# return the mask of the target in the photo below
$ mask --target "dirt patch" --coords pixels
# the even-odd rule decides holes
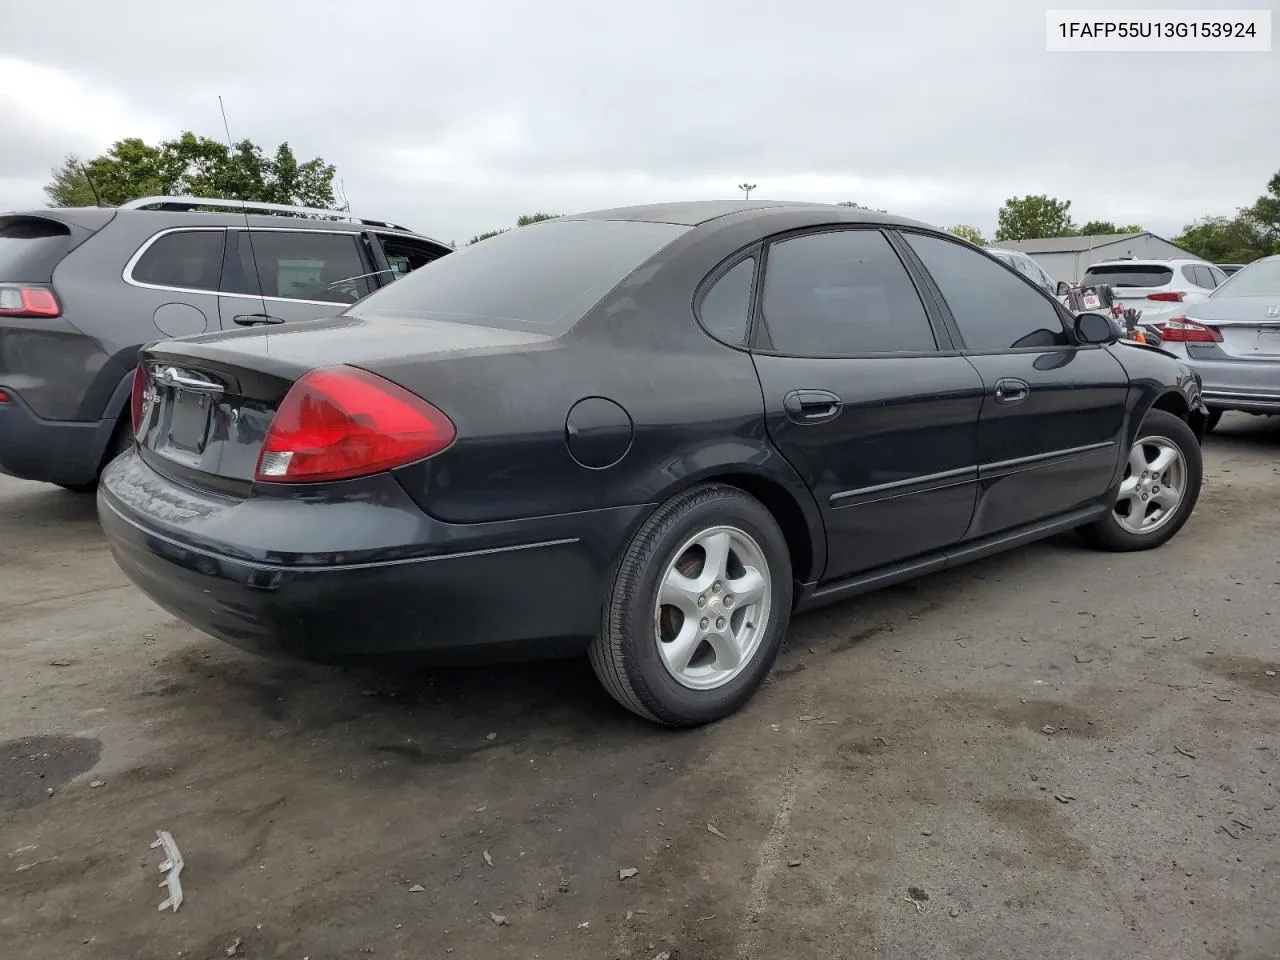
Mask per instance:
[[[98,740],[78,737],[47,735],[26,737],[0,743],[0,816],[37,805],[48,800],[51,790],[55,792],[77,777],[92,769],[101,758],[102,746]]]

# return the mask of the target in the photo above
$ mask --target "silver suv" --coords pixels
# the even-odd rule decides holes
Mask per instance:
[[[1188,305],[1201,302],[1227,278],[1220,268],[1206,261],[1193,259],[1118,259],[1098,262],[1087,268],[1081,281],[1081,285],[1109,284],[1113,289],[1114,295],[1128,306],[1141,310],[1143,323],[1159,324],[1171,317],[1183,313]]]
[[[221,329],[313,319],[337,314],[368,293],[451,251],[451,247],[390,222],[352,217],[348,212],[191,197],[157,197],[134,201],[117,208],[58,208],[0,214],[0,473],[77,489],[92,489],[103,466],[131,441],[129,403],[132,373],[140,346],[154,341]]]

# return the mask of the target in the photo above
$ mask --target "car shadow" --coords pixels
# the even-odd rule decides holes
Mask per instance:
[[[1280,417],[1262,416],[1235,413],[1225,415],[1219,425],[1205,440],[1205,444],[1209,449],[1248,451],[1280,448]]]

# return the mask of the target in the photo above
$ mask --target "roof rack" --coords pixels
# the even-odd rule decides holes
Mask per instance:
[[[187,196],[155,196],[136,199],[120,205],[119,209],[188,211],[202,207],[217,208],[239,211],[262,211],[270,213],[287,213],[341,220],[413,233],[409,228],[387,221],[356,217],[345,211],[261,202]]]

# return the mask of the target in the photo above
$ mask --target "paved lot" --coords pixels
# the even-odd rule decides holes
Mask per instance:
[[[746,712],[709,730],[663,733],[615,709],[582,664],[428,673],[348,673],[260,661],[201,636],[154,608],[117,573],[96,526],[91,498],[0,479],[0,917],[0,956],[25,960],[160,958],[459,958],[818,958],[1272,958],[1280,956],[1280,736],[1280,610],[1280,429],[1250,418],[1228,418],[1208,445],[1208,481],[1195,518],[1172,545],[1155,554],[1119,557],[1091,553],[1063,539],[800,618],[774,677]],[[172,831],[184,854],[186,902],[177,914],[159,913],[159,852],[147,848],[156,828]]]

